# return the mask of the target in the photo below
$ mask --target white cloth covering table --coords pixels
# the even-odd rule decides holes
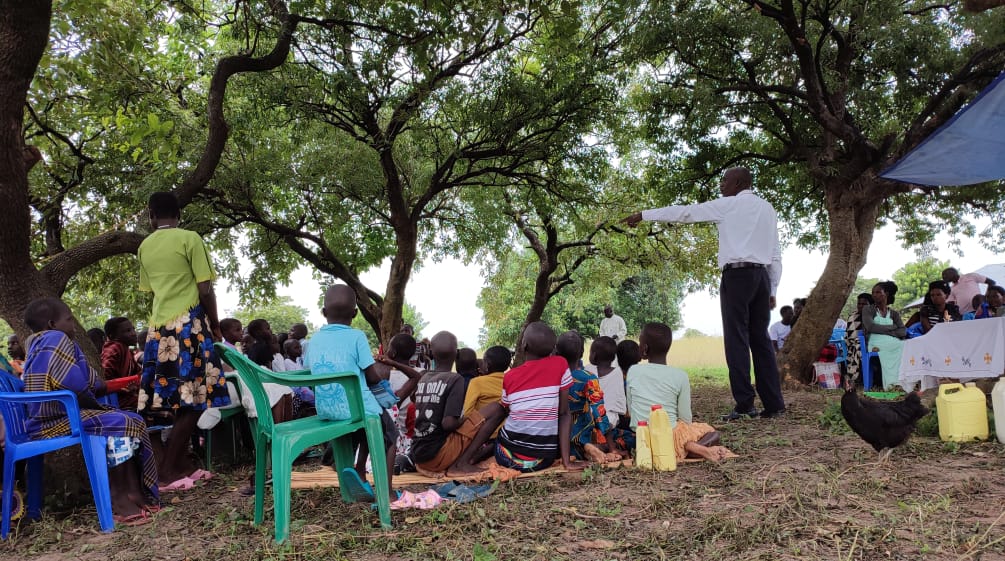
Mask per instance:
[[[952,378],[966,381],[978,378],[998,378],[1005,370],[1005,317],[936,324],[925,336],[907,340],[904,344],[899,375],[900,386],[908,390],[912,389],[915,383],[920,382],[922,391],[939,386],[939,378]]]

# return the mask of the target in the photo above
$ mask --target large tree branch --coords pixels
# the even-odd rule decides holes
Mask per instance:
[[[82,242],[71,248],[66,250],[52,258],[49,262],[40,269],[41,274],[49,281],[50,285],[57,293],[62,294],[71,278],[85,268],[105,258],[120,254],[129,253],[135,254],[145,237],[135,232],[119,231],[111,231]]]
[[[991,79],[1001,71],[1002,60],[1005,56],[1005,43],[975,52],[962,67],[943,83],[936,94],[930,97],[924,109],[914,118],[905,136],[904,141],[893,157],[899,157],[911,150],[954,115],[969,99],[977,88],[977,80],[982,78]]]
[[[210,83],[208,94],[207,113],[209,128],[207,141],[200,160],[193,171],[175,191],[181,205],[185,207],[207,185],[218,167],[229,136],[229,129],[224,112],[224,103],[229,79],[236,74],[252,72],[265,72],[279,67],[288,57],[294,33],[301,18],[289,14],[286,3],[280,0],[269,0],[268,3],[275,17],[281,22],[281,26],[278,39],[271,52],[262,57],[253,57],[249,54],[241,54],[222,58],[218,63]]]

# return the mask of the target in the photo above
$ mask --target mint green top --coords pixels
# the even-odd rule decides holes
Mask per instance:
[[[186,313],[199,302],[198,283],[215,279],[215,273],[203,240],[197,233],[179,228],[168,228],[154,231],[141,244],[137,253],[140,265],[140,289],[154,294],[152,314],[149,319],[151,327],[157,329]]]
[[[686,372],[680,369],[660,364],[640,363],[631,367],[627,375],[626,392],[632,428],[637,426],[638,421],[649,419],[652,404],[661,404],[674,426],[679,418],[688,423],[692,422],[691,397],[689,380]]]

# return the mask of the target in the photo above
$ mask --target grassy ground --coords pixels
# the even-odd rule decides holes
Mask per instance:
[[[93,508],[72,512],[48,512],[41,522],[22,525],[10,541],[0,543],[0,557],[7,559],[163,560],[204,559],[502,560],[507,559],[565,560],[732,559],[825,559],[830,560],[1005,559],[1005,451],[998,443],[949,444],[918,436],[894,453],[888,466],[875,466],[876,453],[846,429],[832,405],[838,396],[818,391],[788,392],[789,413],[785,418],[719,425],[724,443],[742,457],[722,464],[686,464],[673,473],[654,473],[620,467],[503,483],[491,497],[466,505],[446,504],[433,511],[395,512],[393,531],[380,532],[375,516],[366,505],[344,505],[332,489],[295,492],[293,503],[294,532],[288,545],[273,544],[270,512],[261,528],[251,525],[252,500],[234,492],[249,474],[249,467],[238,467],[192,491],[172,497],[150,525],[99,534]],[[715,417],[729,408],[728,387],[695,382],[695,413],[716,425]]]

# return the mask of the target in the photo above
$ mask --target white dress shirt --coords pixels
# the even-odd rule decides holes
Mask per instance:
[[[624,340],[627,334],[627,328],[623,318],[614,313],[611,318],[602,318],[599,329],[599,335],[602,336],[613,337],[615,341],[620,342]]]
[[[777,225],[777,215],[771,205],[748,189],[730,197],[725,197],[695,205],[670,206],[657,209],[646,210],[641,213],[643,220],[677,223],[713,222],[717,227],[719,244],[718,265],[721,270],[728,263],[748,262],[766,265],[771,283],[771,295],[775,295],[782,271],[780,246]]]

